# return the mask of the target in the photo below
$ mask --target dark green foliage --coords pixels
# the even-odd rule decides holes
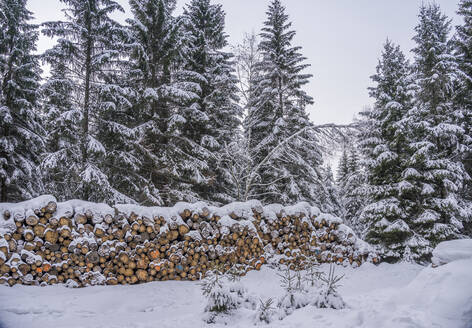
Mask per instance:
[[[226,147],[238,140],[239,128],[241,124],[242,110],[238,103],[237,90],[237,80],[234,75],[234,65],[231,54],[224,51],[227,44],[227,36],[224,31],[225,25],[225,15],[221,5],[211,4],[209,0],[192,0],[186,7],[182,18],[184,22],[186,39],[185,62],[184,68],[191,73],[190,81],[198,86],[198,99],[191,101],[182,114],[185,121],[182,128],[182,137],[192,142],[185,145],[185,152],[195,159],[194,165],[190,166],[187,175],[192,184],[192,190],[198,198],[212,201],[225,203],[235,199],[231,191],[235,189],[231,184],[230,174],[220,165]]]
[[[341,157],[339,161],[336,176],[336,180],[339,182],[343,181],[348,176],[349,172],[348,158],[348,154],[346,149],[344,149],[342,153]]]
[[[470,210],[472,210],[472,177],[472,78],[472,1],[468,0],[462,0],[459,4],[458,14],[461,15],[464,20],[463,24],[456,27],[457,32],[454,40],[455,44],[456,54],[460,69],[463,73],[458,84],[459,86],[457,93],[454,99],[454,104],[463,110],[462,115],[458,118],[458,123],[464,130],[464,139],[463,141],[465,148],[462,153],[462,161],[469,177],[462,191],[462,196],[469,204]],[[464,222],[466,234],[472,237],[472,213],[469,212],[468,219]]]
[[[413,50],[416,59],[411,69],[399,49],[387,41],[383,55],[373,79],[378,84],[370,92],[376,100],[375,108],[367,115],[367,124],[361,144],[367,161],[368,185],[370,204],[364,208],[361,219],[368,227],[367,240],[380,246],[385,259],[396,261],[403,257],[421,262],[429,259],[432,249],[441,241],[461,237],[467,208],[460,195],[468,177],[461,160],[463,151],[467,149],[467,136],[461,123],[464,117],[464,109],[454,103],[463,74],[453,54],[453,43],[449,40],[450,22],[441,12],[437,5],[431,4],[420,7],[419,21],[414,39],[416,46]]]
[[[302,89],[312,75],[302,73],[308,66],[300,52],[301,48],[291,46],[295,35],[284,8],[279,0],[273,0],[267,12],[267,19],[260,35],[261,40],[259,48],[263,60],[255,66],[254,85],[248,104],[248,115],[245,121],[245,132],[249,145],[249,152],[253,163],[265,163],[257,174],[257,180],[251,188],[251,197],[258,198],[265,202],[294,203],[302,200],[317,204],[323,190],[319,168],[322,162],[322,157],[316,137],[311,129],[312,125],[306,112],[306,106],[312,104],[313,100]],[[305,131],[295,138],[288,139],[300,131]],[[287,144],[277,150],[277,146],[288,140]]]
[[[43,162],[49,193],[59,194],[64,198],[79,198],[92,201],[125,202],[133,202],[132,198],[125,195],[130,192],[123,183],[128,175],[133,176],[133,154],[126,154],[128,150],[122,143],[127,143],[132,134],[122,123],[128,120],[122,115],[129,103],[127,99],[127,90],[120,84],[122,67],[123,41],[126,34],[122,26],[109,17],[114,11],[124,11],[117,2],[110,0],[61,0],[66,6],[66,21],[45,22],[43,32],[46,36],[58,38],[57,44],[43,55],[44,60],[51,65],[53,74],[46,84],[45,91],[47,96],[45,110],[50,120],[49,124],[52,130],[57,129],[49,140],[48,152]],[[69,87],[64,89],[61,84]],[[67,130],[67,134],[61,134]]]
[[[39,156],[44,146],[42,136],[43,130],[39,122],[38,107],[41,72],[38,57],[34,55],[38,38],[37,26],[28,23],[32,18],[32,13],[26,9],[26,0],[0,0],[0,7],[0,202],[25,200],[33,197],[42,191],[40,173],[37,168],[39,161]]]
[[[370,94],[375,100],[374,108],[364,114],[366,121],[366,127],[360,138],[361,149],[366,160],[367,178],[365,191],[369,200],[367,205],[360,214],[360,224],[365,230],[369,241],[380,246],[385,257],[398,259],[402,257],[408,239],[411,235],[408,209],[410,205],[404,188],[408,185],[402,174],[406,168],[409,157],[406,131],[403,120],[412,106],[412,84],[410,78],[410,66],[399,47],[387,40],[375,74],[371,79],[376,83],[375,87],[370,88]]]
[[[184,62],[183,53],[185,43],[182,20],[178,19],[172,15],[176,5],[175,0],[157,0],[137,1],[131,0],[130,4],[134,18],[129,20],[130,34],[129,46],[131,61],[128,77],[131,87],[134,91],[133,110],[137,123],[136,128],[139,138],[136,149],[141,162],[139,169],[139,193],[135,197],[141,204],[154,205],[172,204],[180,200],[194,201],[199,198],[191,191],[192,181],[188,176],[189,168],[198,167],[199,163],[185,150],[193,144],[191,140],[183,139],[181,130],[185,121],[183,113],[187,110],[190,102],[198,98],[198,84],[188,82],[192,74],[183,69]]]
[[[412,203],[409,213],[414,233],[413,238],[418,237],[409,247],[421,258],[428,258],[432,249],[441,241],[456,238],[460,235],[465,208],[460,199],[460,194],[467,176],[461,161],[461,154],[464,147],[464,130],[458,123],[458,118],[463,115],[462,109],[454,106],[453,101],[456,94],[456,85],[462,74],[452,53],[452,44],[448,38],[450,30],[450,20],[441,13],[439,6],[433,4],[420,7],[420,24],[415,28],[416,34],[414,38],[417,45],[412,51],[415,55],[414,76],[417,83],[415,106],[408,114],[406,121],[409,133],[408,152],[411,156],[403,175],[409,184],[404,189]],[[413,249],[418,245],[421,250]]]

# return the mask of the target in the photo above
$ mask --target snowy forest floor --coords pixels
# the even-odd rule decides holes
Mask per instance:
[[[296,310],[282,321],[276,320],[265,327],[336,327],[381,327],[472,328],[472,259],[457,261],[435,268],[403,263],[393,265],[384,263],[377,266],[366,264],[357,269],[337,267],[337,274],[345,274],[340,291],[349,308],[342,310],[317,309],[311,306]],[[123,327],[148,328],[207,327],[202,319],[205,302],[198,282],[184,282],[170,281],[128,286],[106,286],[72,289],[61,286],[40,287],[16,286],[12,287],[0,286],[0,328],[29,327],[101,327],[113,328]],[[249,272],[242,280],[243,285],[257,298],[280,297],[283,293],[276,270],[264,266],[260,271]],[[237,311],[228,321],[228,327],[249,327],[254,325],[254,312],[246,309]],[[321,270],[327,272],[330,266],[322,265]],[[218,328],[221,324],[208,325]]]

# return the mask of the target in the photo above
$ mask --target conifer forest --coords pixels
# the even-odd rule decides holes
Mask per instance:
[[[216,0],[60,0],[63,20],[36,22],[28,3],[47,0],[0,0],[0,327],[36,327],[52,324],[56,327],[160,327],[232,326],[307,327],[411,327],[472,328],[472,47],[472,0],[456,0],[457,25],[436,2],[418,2],[412,49],[404,49],[388,35],[372,66],[368,94],[371,100],[348,124],[316,122],[316,99],[307,88],[317,77],[297,37],[297,22],[289,14],[290,8],[309,0],[269,0],[259,29],[246,33],[238,44],[232,44],[227,30],[225,6]],[[20,285],[64,285],[69,288],[102,285],[132,285],[142,282],[154,287],[135,289],[96,289],[97,299],[82,290],[64,290],[51,286],[41,289]],[[129,292],[131,305],[118,305],[115,313],[104,308]],[[51,43],[44,52],[37,49],[41,37]],[[68,292],[82,301],[65,306]],[[188,280],[189,285],[171,285],[174,280]],[[116,14],[127,15],[125,21],[116,20]]]

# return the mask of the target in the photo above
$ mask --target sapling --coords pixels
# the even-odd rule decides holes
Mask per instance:
[[[261,322],[268,324],[271,322],[276,312],[276,308],[274,307],[273,306],[274,302],[274,298],[270,298],[264,301],[260,299],[260,303],[258,308],[256,312],[255,319],[256,323]]]
[[[296,277],[292,273],[288,266],[287,266],[283,273],[277,273],[277,274],[280,278],[280,282],[281,286],[287,293],[291,293],[295,288],[295,281]]]
[[[204,320],[208,323],[215,323],[218,317],[223,317],[230,314],[235,310],[248,303],[254,309],[255,305],[246,294],[246,291],[240,282],[239,277],[235,274],[222,274],[217,268],[216,270],[211,271],[201,283],[203,295],[207,298],[207,304],[204,310],[207,314]]]
[[[320,275],[319,278],[321,285],[319,289],[317,290],[314,298],[312,302],[316,307],[321,308],[326,308],[341,309],[347,307],[344,301],[338,292],[338,289],[340,286],[339,282],[344,278],[344,275],[335,275],[335,265],[331,263],[328,275]]]
[[[311,288],[315,287],[320,282],[320,278],[324,273],[318,270],[319,266],[319,263],[315,260],[317,259],[310,259],[307,264],[307,269],[305,275],[305,279],[308,283]]]
[[[308,292],[303,284],[303,281],[300,270],[294,273],[287,267],[282,274],[278,274],[281,279],[280,281],[281,285],[285,290],[285,295],[282,296],[278,302],[277,306],[281,311],[279,319],[283,319],[284,316],[291,314],[294,310],[305,306],[309,304]]]
[[[303,279],[302,275],[300,270],[295,272],[295,290],[300,290],[298,291],[304,290]]]

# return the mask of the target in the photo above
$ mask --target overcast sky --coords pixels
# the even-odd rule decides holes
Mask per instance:
[[[309,73],[315,75],[306,90],[315,98],[315,104],[308,109],[315,124],[331,122],[340,123],[350,123],[357,112],[373,102],[368,96],[367,88],[371,83],[369,77],[373,74],[384,42],[387,37],[399,44],[406,54],[414,45],[411,40],[414,34],[414,27],[417,23],[418,9],[423,0],[285,0],[284,3],[297,34],[295,44],[303,47],[302,52],[311,65]],[[227,32],[230,43],[235,44],[240,42],[245,32],[258,32],[266,16],[265,12],[270,0],[214,0],[215,3],[221,3],[226,13]],[[60,11],[63,7],[59,0],[29,0],[28,7],[34,13],[37,23],[52,20],[63,19]],[[456,14],[458,0],[436,0],[445,14],[452,18],[454,26],[461,22]],[[42,36],[39,43],[39,51],[43,51],[53,45],[53,41]],[[128,0],[118,0],[128,13],[115,17],[122,22],[130,14]],[[179,13],[186,0],[179,0]]]

